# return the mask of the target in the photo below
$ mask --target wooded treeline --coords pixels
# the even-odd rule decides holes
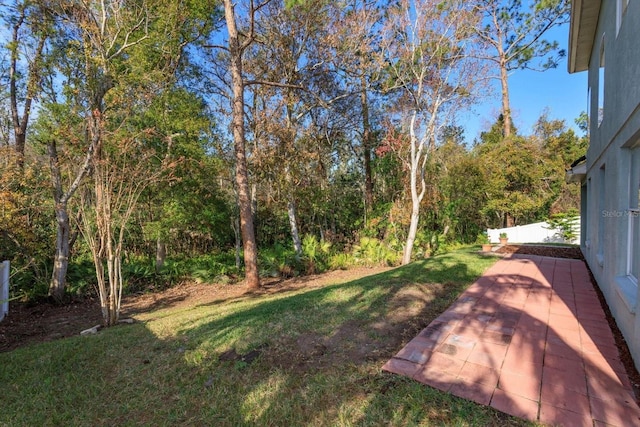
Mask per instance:
[[[296,1],[120,0],[17,0],[0,8],[6,28],[1,59],[0,258],[13,261],[12,296],[26,298],[48,295],[62,302],[66,295],[98,292],[106,325],[116,322],[122,293],[185,279],[224,280],[245,275],[248,286],[260,286],[260,276],[302,274],[359,263],[405,263],[455,244],[474,243],[485,228],[521,224],[578,207],[578,189],[564,183],[564,169],[585,152],[587,141],[562,122],[543,114],[531,135],[521,134],[512,124],[507,75],[523,68],[553,68],[564,53],[544,37],[547,29],[566,22],[568,3],[561,0],[524,4],[517,0],[437,1]],[[478,140],[468,141],[458,115],[492,95],[492,78],[500,83],[503,112]]]

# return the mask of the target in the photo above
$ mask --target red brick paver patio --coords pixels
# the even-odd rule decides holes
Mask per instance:
[[[617,347],[585,265],[583,261],[535,256],[514,255],[500,260],[465,291],[453,305],[436,319],[383,366],[384,370],[409,377],[436,388],[518,417],[551,425],[574,426],[640,426],[640,408],[636,405],[631,386],[619,356]]]

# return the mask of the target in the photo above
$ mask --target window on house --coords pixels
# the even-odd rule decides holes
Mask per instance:
[[[640,275],[640,146],[631,150],[629,176],[629,196],[628,223],[627,271],[627,275],[637,286]]]
[[[598,126],[600,126],[602,122],[604,115],[605,79],[605,38],[604,33],[601,40],[600,49],[600,59],[598,81],[598,112],[597,110],[598,118]]]
[[[580,209],[580,239],[581,245],[583,245],[588,249],[587,237],[588,239],[587,230],[588,211],[589,213],[588,204],[588,198],[589,196],[587,183],[583,183],[581,186]]]
[[[604,244],[606,220],[609,216],[606,210],[606,188],[605,186],[606,182],[605,178],[606,174],[605,165],[602,165],[599,171],[598,180],[598,186],[597,190],[599,195],[598,202],[599,217],[597,234],[598,232],[597,251],[596,257],[600,266],[604,266]]]
[[[592,116],[591,113],[593,98],[593,94],[591,86],[588,87],[587,102],[587,134],[589,135],[591,131],[591,125],[592,127],[591,120]]]
[[[594,189],[591,176],[587,180],[587,185],[586,189],[588,196],[586,203],[587,211],[590,211],[599,208],[599,205],[594,206],[594,205],[598,199],[594,191]],[[585,246],[587,250],[592,250],[592,243],[596,236],[591,233],[589,229],[585,226]],[[600,216],[596,216],[597,219]]]
[[[616,35],[617,35],[619,31],[623,21],[623,19],[626,13],[628,4],[629,4],[629,0],[617,0],[616,13]]]

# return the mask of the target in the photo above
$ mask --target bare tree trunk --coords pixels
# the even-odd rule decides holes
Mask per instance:
[[[30,58],[30,65],[27,73],[26,92],[24,95],[24,103],[22,117],[18,110],[18,98],[17,79],[19,73],[17,69],[18,64],[19,40],[19,31],[25,19],[25,5],[22,5],[21,14],[14,24],[12,34],[12,42],[9,75],[10,103],[13,129],[14,128],[15,150],[19,167],[23,169],[24,163],[25,148],[27,129],[33,99],[36,93],[39,76],[40,59],[45,45],[46,39],[45,35],[40,36],[35,52],[34,58]]]
[[[56,202],[55,211],[57,231],[56,234],[56,243],[54,261],[52,276],[49,288],[49,295],[54,298],[56,302],[63,302],[66,284],[66,277],[68,269],[70,249],[70,223],[66,204]]]
[[[107,305],[108,317],[105,321],[105,326],[112,326],[118,323],[119,318],[123,285],[121,263],[121,248],[119,244],[113,242],[111,236],[108,236],[107,253],[107,263],[109,278],[109,292]]]
[[[289,193],[288,198],[287,210],[293,246],[297,257],[302,257],[302,246],[298,226],[298,221],[296,205],[294,198],[293,191],[294,187],[288,165],[285,165],[285,175],[286,191]],[[290,129],[291,125],[291,120],[289,120],[289,130],[288,134],[293,138],[294,132]]]
[[[104,326],[113,326],[118,322],[120,311],[120,306],[123,283],[122,279],[121,260],[122,250],[121,245],[125,220],[120,218],[119,232],[116,228],[116,214],[112,197],[119,197],[114,189],[113,178],[110,174],[108,163],[99,152],[96,156],[94,164],[95,220],[95,238],[89,242],[94,254],[94,261],[96,268]],[[101,135],[101,128],[100,114],[92,116],[94,124],[100,126],[93,129]],[[106,276],[103,266],[106,265]]]
[[[504,217],[503,226],[506,228],[514,227],[515,225],[515,221],[512,215],[508,212],[504,214]]]
[[[164,265],[166,258],[166,245],[159,235],[156,242],[156,260],[155,267],[156,273],[159,273]]]
[[[256,289],[260,287],[257,258],[257,249],[253,219],[246,156],[244,120],[244,83],[242,73],[242,60],[243,48],[240,43],[235,18],[234,6],[231,0],[224,0],[225,18],[229,36],[230,68],[233,90],[233,112],[232,116],[236,163],[236,181],[238,192],[241,232],[243,241],[245,270],[245,281],[248,289]]]
[[[59,168],[57,152],[55,142],[51,141],[48,145],[48,152],[49,156],[51,177],[54,197],[55,207],[56,225],[57,229],[54,262],[51,281],[49,285],[49,296],[53,297],[57,302],[62,302],[64,295],[68,265],[70,246],[70,225],[69,216],[67,210],[67,202],[63,195],[61,174]]]
[[[411,261],[411,257],[416,236],[419,220],[419,202],[413,201],[412,204],[412,211],[409,230],[403,254],[402,263],[404,265],[408,265]]]
[[[292,197],[290,197],[288,203],[288,215],[294,247],[297,256],[300,257],[302,254],[302,246],[298,228],[297,223],[297,214],[295,202],[294,202]]]
[[[255,223],[255,218],[257,217],[258,207],[257,190],[257,186],[255,182],[251,184],[251,205],[252,213]]]
[[[424,191],[418,193],[418,180],[422,177],[423,181],[423,172],[421,172],[419,150],[416,150],[417,143],[412,135],[411,174],[410,181],[412,200],[412,210],[410,220],[410,225],[403,254],[402,265],[406,265],[410,263],[419,221],[420,205]]]
[[[234,217],[232,220],[232,227],[234,231],[235,241],[235,264],[237,269],[241,269],[241,263],[242,241],[240,231],[240,221],[239,216],[234,215]]]
[[[68,202],[70,198],[75,192],[84,176],[88,173],[88,168],[90,157],[85,159],[85,163],[66,193],[62,189],[62,180],[55,141],[50,141],[47,147],[49,156],[51,179],[55,205],[54,209],[56,218],[56,243],[54,261],[52,275],[49,287],[49,296],[53,297],[57,302],[62,302],[66,286],[66,278],[71,248],[75,240],[75,235],[72,236],[68,209]]]
[[[412,210],[409,229],[403,255],[402,264],[405,265],[411,263],[411,257],[419,223],[420,205],[424,197],[426,190],[425,173],[426,163],[432,148],[432,144],[427,145],[428,136],[421,140],[417,137],[416,133],[417,121],[417,112],[414,112],[411,117],[409,130],[410,132],[410,187],[412,203]],[[435,135],[435,127],[433,115],[427,127],[426,135]]]
[[[77,241],[78,236],[80,233],[79,225],[82,219],[81,218],[81,210],[77,210],[76,217],[74,223],[75,225],[72,232],[70,232],[69,245],[69,250],[72,251],[76,241]]]
[[[504,138],[510,138],[512,129],[512,118],[510,106],[510,102],[508,80],[508,74],[506,62],[503,58],[500,63],[500,70],[501,92],[502,103],[503,125],[503,134]]]
[[[369,117],[369,110],[366,86],[366,80],[363,74],[361,77],[361,99],[362,109],[363,131],[363,154],[365,178],[365,202],[366,210],[370,210],[373,205],[373,185],[371,165],[372,135],[371,127]]]
[[[107,299],[106,283],[105,278],[103,261],[104,261],[102,257],[98,257],[94,255],[93,257],[94,261],[94,266],[96,270],[96,277],[98,284],[99,295],[101,304],[101,309],[103,320],[103,324],[108,325],[109,313],[107,304],[105,303]]]

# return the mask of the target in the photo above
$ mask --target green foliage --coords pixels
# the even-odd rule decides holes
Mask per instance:
[[[574,121],[575,123],[585,136],[588,134],[589,124],[589,118],[588,114],[584,111],[582,111],[579,115]]]
[[[294,250],[277,244],[272,247],[263,249],[259,254],[259,263],[260,275],[264,277],[294,277],[302,274],[305,270],[303,262],[296,254]]]
[[[148,143],[155,146],[160,153],[176,159],[174,166],[161,181],[147,189],[141,200],[147,207],[139,217],[138,225],[141,229],[143,239],[147,245],[155,246],[156,240],[171,241],[174,249],[182,254],[199,255],[221,247],[230,247],[233,243],[233,233],[230,226],[233,208],[219,181],[211,179],[225,174],[226,165],[221,159],[206,153],[211,142],[208,132],[213,125],[211,118],[207,116],[206,105],[200,97],[182,88],[170,88],[155,99],[147,110],[135,119],[140,127],[152,127],[156,129],[148,138]]]
[[[326,270],[328,265],[328,260],[330,253],[331,243],[320,239],[319,241],[315,235],[308,234],[304,236],[302,243],[302,249],[306,266],[306,274],[312,274]]]
[[[219,252],[176,260],[169,260],[167,264],[170,266],[175,263],[177,269],[188,279],[194,280],[199,283],[230,283],[238,280],[240,273],[235,265],[235,254],[231,251]]]
[[[492,146],[499,145],[503,141],[504,137],[504,116],[500,114],[489,130],[481,132],[480,136],[480,140],[483,145],[488,146]],[[511,131],[513,135],[518,135],[518,130],[512,123],[511,127]]]
[[[545,217],[551,204],[558,194],[553,190],[556,182],[561,180],[562,176],[554,171],[554,166],[548,162],[546,154],[542,147],[531,138],[519,137],[505,139],[502,143],[495,145],[480,145],[476,147],[478,154],[485,166],[485,180],[486,202],[481,210],[488,220],[488,226],[501,227],[509,225],[508,218],[516,224],[522,224],[532,221],[539,220]]]
[[[478,234],[475,243],[478,244],[489,244],[490,242],[490,240],[486,231],[483,232]]]
[[[439,230],[422,229],[417,233],[416,237],[414,253],[415,257],[420,258],[427,258],[434,255],[440,251],[442,237]]]
[[[124,263],[122,271],[125,282],[123,290],[126,293],[135,293],[147,290],[162,290],[157,288],[158,280],[154,266],[144,260],[139,260],[143,262]]]
[[[29,269],[17,270],[12,267],[12,276],[10,282],[10,290],[9,288],[10,299],[16,298],[22,301],[37,301],[47,296],[49,287],[48,278],[42,273],[46,273],[46,265],[43,265],[43,270],[37,269],[34,273],[33,269]]]
[[[345,253],[336,253],[329,256],[328,262],[328,266],[330,270],[346,269],[354,265],[354,261],[353,257],[349,254]]]
[[[575,208],[567,212],[552,214],[546,221],[549,225],[551,229],[558,229],[558,235],[567,242],[573,243],[577,237],[577,233],[578,219],[579,213]]]
[[[499,235],[500,238],[503,239],[508,238],[508,236],[506,232],[501,232]]]
[[[353,246],[352,255],[355,265],[369,266],[369,267],[381,265],[397,265],[399,258],[399,253],[380,240],[373,238],[363,236],[360,239],[359,243]]]
[[[239,276],[239,272],[235,265],[222,263],[215,257],[203,256],[196,260],[191,260],[187,264],[187,268],[185,268],[191,279],[198,283],[230,283],[236,280]]]
[[[126,294],[160,291],[173,286],[181,282],[193,280],[198,283],[231,283],[238,280],[239,272],[235,266],[234,254],[228,251],[219,253],[179,259],[168,259],[158,273],[152,261],[143,256],[131,256],[123,262],[123,276],[125,283],[123,291]],[[72,295],[81,296],[93,295],[95,288],[95,268],[92,260],[85,256],[80,256],[69,264],[67,292]],[[25,296],[30,297],[46,295],[48,283],[44,282],[39,288],[41,293]]]
[[[28,160],[22,169],[19,166],[17,157],[12,146],[0,147],[0,261],[9,260],[12,266],[10,297],[33,298],[47,295],[48,289],[48,282],[51,276],[53,252],[51,248],[51,242],[55,241],[55,226],[52,213],[52,202],[50,196],[47,169]]]
[[[587,136],[578,137],[572,129],[567,129],[565,122],[561,120],[550,120],[546,114],[542,114],[535,126],[535,137],[539,139],[547,156],[547,161],[552,170],[554,175],[563,176],[566,169],[576,160],[587,153],[588,140]],[[551,190],[556,197],[549,209],[549,213],[562,212],[579,208],[580,202],[579,186],[567,183],[564,179],[550,181]],[[580,116],[577,121],[581,120]]]
[[[568,129],[564,120],[554,120],[549,118],[546,112],[536,121],[534,135],[539,139],[547,154],[551,160],[561,163],[559,167],[566,168],[577,159],[586,153],[588,145],[588,141],[586,137],[578,137],[572,129]],[[578,124],[587,119],[582,115],[576,119],[576,123]]]
[[[96,283],[95,268],[94,264],[90,257],[85,255],[81,255],[73,258],[68,267],[67,276],[67,282],[66,293],[71,295],[82,296],[93,295],[97,285]]]
[[[437,228],[444,231],[444,227],[450,227],[446,240],[464,243],[473,243],[480,232],[486,228],[486,220],[482,213],[482,209],[486,202],[486,187],[485,166],[480,158],[473,153],[468,151],[462,144],[449,142],[438,148],[437,156],[442,167],[441,177],[437,178],[439,194],[438,208],[441,221]]]
[[[485,40],[491,40],[491,45],[499,46],[501,50],[508,53],[505,66],[509,71],[527,68],[541,70],[557,67],[560,58],[564,57],[566,52],[559,48],[558,41],[547,41],[544,37],[549,29],[567,22],[569,18],[570,4],[567,0],[547,0],[525,3],[519,0],[500,1],[492,0],[484,3],[485,18],[483,27],[478,29]],[[537,58],[538,64],[532,64]]]

